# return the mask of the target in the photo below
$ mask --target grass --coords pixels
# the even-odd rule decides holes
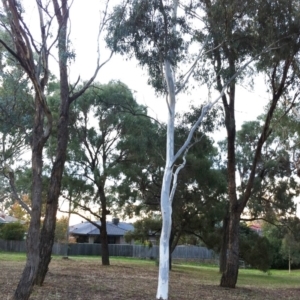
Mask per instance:
[[[54,256],[50,265],[48,274],[43,287],[35,287],[31,299],[39,300],[62,299],[83,300],[119,299],[140,300],[155,299],[158,269],[154,261],[115,257],[111,257],[111,266],[107,267],[102,266],[100,257],[71,257],[67,261],[58,256]],[[270,274],[248,269],[240,269],[237,289],[226,289],[219,287],[220,277],[217,267],[193,264],[174,264],[170,277],[170,299],[240,299],[263,300],[279,299],[292,300],[300,299],[300,271],[296,270],[290,274],[286,271],[272,270]],[[9,299],[13,293],[25,263],[26,254],[0,252],[0,289],[1,299]]]
[[[26,258],[26,254],[24,253],[16,253],[4,252],[0,251],[0,261],[14,261],[19,262],[24,261],[25,263]]]

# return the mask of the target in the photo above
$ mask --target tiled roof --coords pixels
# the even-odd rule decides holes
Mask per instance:
[[[79,235],[100,235],[100,232],[98,228],[92,224],[88,222],[83,222],[76,225],[70,226],[70,234]],[[107,234],[111,236],[124,236],[124,234],[128,231],[133,231],[134,229],[133,225],[129,223],[123,222],[119,222],[117,226],[111,222],[107,222]],[[100,225],[101,223],[100,221],[96,222],[96,223]]]

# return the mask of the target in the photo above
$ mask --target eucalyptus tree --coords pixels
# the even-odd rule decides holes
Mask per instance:
[[[227,133],[227,166],[228,180],[229,212],[224,221],[224,241],[228,241],[226,261],[226,266],[221,279],[221,286],[234,288],[236,284],[239,264],[239,227],[240,217],[251,196],[255,180],[256,170],[263,146],[271,132],[271,121],[279,101],[289,94],[295,86],[297,75],[299,48],[299,28],[298,23],[299,5],[298,1],[277,1],[276,3],[263,1],[244,1],[243,3],[235,1],[208,1],[196,1],[196,7],[200,6],[204,8],[206,26],[210,38],[207,49],[214,49],[207,53],[207,58],[211,60],[217,81],[216,90],[222,91],[230,78],[234,75],[245,59],[252,57],[257,61],[257,69],[267,75],[270,94],[270,100],[267,108],[265,120],[255,147],[253,159],[249,169],[242,193],[238,193],[236,179],[236,142],[235,109],[237,80],[231,81],[227,89],[227,93],[222,95],[225,118],[225,125]],[[269,52],[262,55],[258,58],[257,54],[267,47],[269,47]],[[198,36],[200,41],[204,36]]]
[[[141,66],[147,67],[149,74],[149,82],[157,92],[166,96],[168,111],[166,147],[166,159],[160,199],[162,218],[162,231],[160,241],[160,257],[157,296],[158,299],[168,299],[169,267],[169,244],[172,222],[172,204],[176,189],[178,174],[185,164],[185,155],[190,147],[193,134],[209,110],[223,96],[228,84],[251,62],[247,62],[228,79],[221,92],[221,96],[217,97],[215,101],[210,101],[204,105],[197,120],[193,125],[183,145],[175,153],[174,140],[176,101],[178,94],[184,90],[197,65],[203,54],[201,49],[194,57],[194,62],[187,68],[187,72],[181,72],[182,63],[192,61],[193,57],[189,56],[190,46],[195,37],[199,33],[192,28],[194,22],[189,22],[182,5],[178,0],[169,1],[155,0],[148,1],[144,0],[124,1],[125,5],[115,7],[109,23],[107,42],[110,48],[122,54],[136,57]],[[183,156],[183,163],[176,168],[175,162]]]
[[[44,2],[40,0],[35,1],[35,9],[38,22],[37,29],[38,33],[36,36],[24,19],[24,9],[21,2],[13,0],[2,0],[1,25],[11,39],[9,43],[1,37],[0,42],[25,72],[33,87],[34,122],[32,128],[32,136],[30,142],[32,153],[32,200],[31,219],[27,239],[27,258],[25,267],[14,295],[14,299],[28,299],[35,283],[42,285],[51,259],[51,254],[54,238],[56,214],[64,165],[66,157],[66,151],[68,140],[69,108],[72,102],[85,92],[93,81],[104,62],[101,66],[98,56],[95,67],[95,72],[82,88],[75,91],[74,87],[69,86],[68,70],[70,59],[74,59],[74,53],[69,49],[68,30],[70,5],[67,0],[58,1],[56,0]],[[40,230],[41,224],[42,177],[43,167],[43,150],[54,125],[57,125],[57,140],[56,153],[51,170],[50,181],[47,196],[46,214],[44,220],[42,230]],[[53,116],[48,104],[46,94],[50,76],[49,61],[50,54],[56,57],[59,71],[60,93],[59,119],[57,124],[53,123]],[[58,55],[52,53],[57,46]],[[99,30],[103,30],[104,21]]]
[[[289,139],[285,133],[285,141],[281,139],[282,132],[278,123],[279,119],[282,126],[287,122],[283,121],[289,119],[287,116],[283,116],[284,110],[278,110],[275,115],[272,121],[272,125],[273,129],[263,147],[258,161],[252,191],[245,210],[241,217],[241,221],[249,221],[260,220],[273,223],[279,218],[288,215],[294,215],[296,210],[295,199],[299,194],[300,190],[293,171],[292,154],[286,146]],[[242,197],[244,194],[250,170],[251,170],[255,151],[262,127],[264,123],[265,116],[263,115],[254,121],[245,122],[240,130],[236,132],[236,176],[239,178],[237,187],[237,191]],[[226,240],[223,239],[220,257],[220,272],[224,271],[224,267],[226,255]],[[227,139],[219,143],[222,152],[226,155]],[[291,131],[290,137],[294,136],[294,132]],[[293,147],[292,142],[289,147]]]
[[[70,145],[68,153],[69,157],[68,167],[76,177],[85,180],[86,184],[92,187],[94,191],[89,193],[89,197],[82,198],[73,203],[73,207],[77,209],[76,213],[84,218],[99,228],[100,232],[102,260],[102,265],[109,265],[109,258],[106,222],[107,218],[114,203],[114,199],[119,197],[110,192],[112,185],[118,185],[124,176],[122,171],[125,161],[129,166],[144,156],[145,147],[151,146],[151,142],[147,135],[147,131],[151,129],[151,121],[147,116],[147,112],[145,107],[138,105],[128,87],[122,83],[113,81],[105,85],[95,84],[82,96],[76,102],[73,113],[76,115],[74,124],[72,124]],[[87,212],[97,219],[101,221],[101,224],[84,215],[82,212]]]
[[[299,249],[300,243],[299,228],[300,224],[299,219],[300,218],[293,216],[278,217],[273,224],[268,223],[263,227],[263,231],[264,235],[269,241],[273,249],[272,248],[273,253],[272,268],[283,269],[289,268],[289,271],[293,267],[299,268]]]
[[[14,65],[6,58],[7,54],[3,49],[1,62],[3,66],[9,63],[9,69],[1,71],[2,82],[0,90],[0,130],[1,146],[0,150],[1,158],[0,167],[3,178],[3,182],[2,189],[6,184],[6,205],[12,204],[15,200],[29,213],[29,207],[22,200],[21,194],[22,190],[16,183],[17,178],[23,171],[28,163],[25,155],[29,150],[29,144],[33,120],[32,115],[33,111],[31,95],[29,91],[28,80],[24,77],[24,73],[18,66]]]
[[[223,171],[218,168],[217,149],[213,147],[213,142],[204,132],[210,129],[203,125],[197,132],[198,137],[201,138],[201,143],[196,143],[190,150],[186,157],[186,166],[178,176],[177,189],[172,206],[173,211],[172,216],[172,224],[169,242],[169,269],[171,269],[171,255],[180,240],[187,236],[196,238],[206,243],[210,247],[214,247],[215,240],[213,236],[209,231],[213,231],[218,224],[222,219],[226,205],[225,197],[226,191],[226,179]],[[161,231],[161,224],[158,231],[157,221],[154,223],[155,229],[151,227],[153,222],[143,222],[154,216],[161,216],[159,211],[161,184],[163,176],[162,169],[165,163],[161,154],[165,149],[165,130],[160,129],[157,134],[155,142],[152,147],[148,147],[143,154],[148,159],[134,163],[127,164],[122,168],[126,179],[113,189],[121,198],[121,210],[125,210],[126,215],[135,216],[141,218],[141,222],[137,224],[138,228],[138,232],[131,235],[145,240],[148,236],[141,237],[141,231],[145,233],[146,227],[152,232],[156,231],[156,236],[159,236]],[[175,135],[176,143],[175,147],[179,147],[184,140],[188,132],[191,119],[191,114],[185,114],[179,123],[176,127]],[[194,116],[198,114],[195,108]]]
[[[285,140],[282,142],[280,128],[278,131],[278,124],[277,115],[280,119],[281,125],[287,117],[282,115],[283,111],[278,110],[273,118],[272,127],[274,127],[263,147],[257,164],[256,173],[251,196],[247,205],[247,212],[244,214],[251,219],[263,219],[271,222],[275,219],[289,215],[294,215],[296,212],[296,205],[294,201],[300,192],[299,184],[297,183],[295,171],[293,167],[293,155],[286,147],[287,143],[291,143],[289,149],[293,146],[285,133]],[[257,121],[245,122],[237,133],[236,148],[237,171],[240,182],[239,191],[243,194],[245,183],[252,163],[256,145],[264,118],[264,116],[260,116]],[[292,131],[290,137],[295,136]]]

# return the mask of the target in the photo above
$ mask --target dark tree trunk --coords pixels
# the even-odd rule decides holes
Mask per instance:
[[[227,214],[223,219],[222,234],[222,239],[220,252],[219,261],[219,269],[220,273],[222,273],[226,270],[227,252],[229,237],[229,216],[227,212]]]
[[[40,241],[40,260],[37,274],[35,283],[40,286],[42,285],[45,279],[45,277],[48,271],[48,267],[50,263],[53,244],[54,242],[54,237],[56,218],[56,214],[57,206],[52,205],[46,210],[46,214],[43,227],[41,232]],[[54,226],[54,232],[52,229]]]
[[[239,257],[239,223],[240,217],[251,195],[254,181],[257,164],[261,155],[261,150],[263,145],[270,133],[270,123],[279,98],[293,81],[288,79],[287,80],[291,64],[293,65],[294,56],[298,51],[298,46],[288,53],[283,64],[282,58],[278,57],[278,61],[274,60],[270,66],[272,69],[270,73],[271,87],[273,96],[260,137],[257,144],[247,184],[243,188],[243,195],[238,201],[237,197],[235,171],[235,137],[236,133],[235,122],[235,80],[230,83],[227,94],[223,94],[222,99],[225,115],[225,124],[227,132],[227,148],[228,160],[227,164],[228,180],[228,193],[230,209],[229,217],[228,240],[226,268],[223,272],[221,282],[221,286],[234,288],[237,280]],[[213,64],[215,68],[217,79],[217,89],[221,92],[223,88],[223,84],[236,73],[237,54],[235,45],[230,44],[234,41],[233,35],[234,29],[233,22],[228,22],[227,17],[232,18],[235,4],[234,3],[232,9],[229,14],[224,4],[224,11],[221,10],[216,14],[211,0],[206,0],[203,2],[206,6],[209,25],[213,37],[215,49],[213,50],[214,58]],[[221,14],[225,16],[219,20],[227,20],[224,29],[224,35],[221,39],[221,32],[217,24]],[[228,64],[228,71],[223,78],[222,71],[225,60]],[[226,240],[224,236],[223,244]],[[223,270],[224,265],[220,266]]]
[[[58,21],[59,27],[58,46],[60,78],[60,98],[59,117],[57,129],[57,140],[56,157],[52,169],[47,198],[46,212],[41,232],[40,243],[40,261],[35,284],[42,285],[48,270],[48,267],[51,260],[52,249],[54,241],[56,222],[56,216],[61,185],[62,176],[65,164],[68,139],[69,108],[70,104],[69,97],[69,90],[67,66],[67,58],[66,54],[67,50],[67,27],[68,13],[67,0],[63,0],[61,6],[58,6],[57,1],[53,1],[56,16]]]
[[[66,152],[68,141],[68,127],[69,113],[68,115],[69,108],[68,99],[66,95],[66,98],[61,105],[61,109],[60,118],[58,125],[58,142],[56,159],[53,166],[51,175],[50,182],[47,199],[46,212],[41,232],[40,241],[40,262],[37,276],[36,280],[36,284],[41,285],[43,284],[46,274],[48,270],[48,266],[51,260],[52,246],[53,248],[54,241],[56,222],[56,216],[58,205],[58,201],[61,187],[61,183],[65,160],[66,160]]]
[[[238,275],[239,263],[239,231],[240,213],[236,212],[230,214],[229,227],[229,237],[228,248],[227,253],[226,268],[222,275],[220,285],[223,287],[235,288],[237,280]]]
[[[101,217],[100,219],[101,223],[101,227],[100,236],[101,240],[102,260],[102,265],[110,265],[109,256],[108,240],[107,235],[107,223],[106,225],[107,220],[106,217],[109,212],[107,209],[107,203],[106,196],[104,190],[104,181],[98,188],[100,197],[101,205]]]
[[[35,101],[37,109],[36,108],[35,123],[33,132],[32,149],[32,173],[33,177],[32,182],[31,217],[26,243],[27,243],[27,261],[14,295],[14,300],[25,300],[29,299],[33,287],[37,272],[39,263],[39,250],[40,228],[40,223],[42,196],[42,178],[41,174],[43,165],[42,154],[44,142],[42,138],[43,136],[43,111],[41,105],[39,105],[39,100],[37,95]]]
[[[107,233],[106,219],[106,215],[104,214],[105,215],[101,217],[101,230],[100,234],[101,242],[102,262],[102,265],[110,265],[109,254],[108,242]]]
[[[2,39],[0,43],[16,58],[31,80],[35,90],[35,118],[32,136],[32,196],[31,220],[27,240],[27,261],[21,278],[14,295],[14,299],[28,300],[34,283],[42,284],[44,280],[50,261],[54,237],[58,199],[60,192],[62,175],[65,161],[68,137],[68,125],[69,119],[68,114],[69,104],[85,92],[95,78],[101,66],[98,63],[94,74],[81,90],[70,96],[67,65],[68,54],[67,47],[67,27],[69,15],[69,9],[68,0],[52,0],[58,25],[58,39],[57,43],[60,75],[60,93],[61,97],[57,135],[57,152],[51,175],[47,198],[46,214],[41,233],[40,232],[40,225],[42,201],[42,178],[43,162],[42,158],[43,148],[51,133],[52,127],[52,115],[47,103],[44,92],[48,83],[49,75],[48,60],[49,50],[53,45],[47,50],[47,41],[48,35],[47,27],[44,23],[43,13],[47,13],[47,8],[38,5],[40,20],[41,50],[32,49],[32,38],[23,20],[19,7],[14,0],[3,1],[3,7],[8,16],[7,20],[10,28],[10,33],[13,37],[14,49],[10,48]],[[33,50],[37,50],[35,59]],[[46,117],[47,122],[43,122]]]

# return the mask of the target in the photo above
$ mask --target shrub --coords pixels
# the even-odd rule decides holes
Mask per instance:
[[[2,225],[0,229],[0,237],[5,240],[23,240],[25,235],[26,230],[24,226],[20,223],[16,222],[14,223],[7,223]]]

